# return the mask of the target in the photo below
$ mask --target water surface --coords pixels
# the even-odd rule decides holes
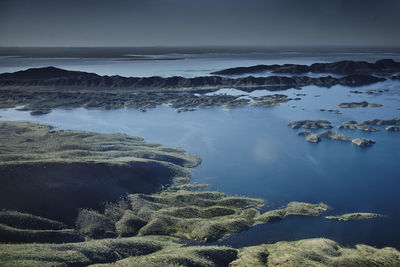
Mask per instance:
[[[28,120],[55,125],[59,129],[87,130],[105,133],[120,132],[143,137],[148,141],[160,143],[166,146],[179,146],[202,158],[202,164],[193,170],[192,183],[210,183],[210,189],[237,195],[243,195],[265,199],[269,208],[277,208],[291,201],[324,202],[333,208],[326,214],[341,214],[349,212],[375,212],[387,215],[383,219],[368,221],[342,222],[331,221],[320,218],[290,217],[280,222],[257,226],[245,232],[233,235],[218,242],[238,247],[282,240],[292,240],[308,237],[328,237],[346,245],[364,243],[380,247],[389,246],[400,248],[400,214],[397,205],[400,201],[400,171],[399,167],[400,151],[400,133],[386,131],[381,126],[379,132],[371,133],[349,130],[339,131],[354,138],[361,137],[374,139],[377,144],[364,150],[350,143],[324,139],[320,144],[308,143],[286,124],[292,121],[303,119],[326,119],[337,125],[347,120],[388,119],[400,116],[400,81],[386,81],[372,85],[355,88],[360,91],[389,89],[389,91],[372,95],[350,93],[351,88],[340,86],[321,88],[314,86],[305,87],[301,90],[278,91],[291,97],[301,97],[300,101],[291,101],[272,108],[249,107],[229,109],[223,107],[178,113],[167,105],[151,109],[144,113],[134,109],[102,110],[75,109],[71,110],[54,110],[50,115],[32,116],[25,112],[12,109],[0,111],[1,120]],[[91,65],[85,65],[70,59],[66,62],[51,59],[42,63],[108,74],[113,72],[140,76],[148,74],[165,75],[193,75],[206,74],[210,71],[226,67],[250,65],[256,63],[312,63],[316,61],[328,61],[339,56],[295,57],[289,55],[270,57],[251,54],[234,56],[208,56],[183,60],[110,63],[108,58]],[[337,105],[342,102],[364,102],[384,104],[381,108],[340,109]],[[224,89],[216,93],[241,94],[256,96],[272,93],[267,91],[255,91],[250,94],[233,89]],[[23,60],[25,65],[0,64],[0,70],[25,67],[32,63],[28,60]],[[319,109],[338,109],[342,114],[337,114]],[[369,55],[360,59],[379,59],[379,55]],[[74,67],[67,62],[74,62]]]

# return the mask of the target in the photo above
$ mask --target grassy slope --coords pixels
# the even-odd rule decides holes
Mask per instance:
[[[176,247],[180,246],[176,239],[165,237],[130,237],[132,238],[109,239],[95,240],[78,243],[60,244],[0,244],[0,266],[86,266],[90,264],[101,263],[105,263],[120,260],[132,256],[146,255],[171,246]]]
[[[51,126],[36,124],[25,122],[2,122],[0,125],[0,165],[13,164],[21,164],[33,162],[87,162],[91,163],[98,162],[105,162],[115,164],[126,164],[133,161],[142,161],[144,162],[155,161],[163,162],[165,164],[171,163],[183,167],[195,167],[199,162],[199,158],[185,154],[183,149],[179,148],[165,148],[158,144],[144,142],[143,138],[137,137],[133,137],[122,134],[100,134],[91,132],[73,131],[67,130],[53,131]]]
[[[400,253],[397,249],[389,248],[378,249],[364,245],[358,245],[353,248],[345,248],[341,247],[335,242],[328,239],[316,238],[290,242],[281,241],[277,243],[243,248],[238,255],[238,259],[231,264],[233,266],[275,266],[288,267],[305,266],[316,267],[329,266],[333,267],[338,266],[354,267],[385,266],[389,267],[400,266]]]
[[[260,213],[256,208],[264,205],[264,201],[259,199],[235,196],[228,196],[221,192],[209,191],[194,192],[182,189],[188,187],[184,185],[181,188],[177,187],[171,188],[152,194],[129,194],[126,200],[115,203],[110,203],[103,214],[90,210],[82,210],[78,216],[77,227],[82,234],[91,238],[103,238],[109,236],[158,235],[177,236],[204,242],[213,242],[227,235],[245,230],[257,224],[268,223],[283,219],[288,215],[319,216],[329,208],[324,204],[314,204],[299,202],[292,202],[282,209],[271,210],[260,215]]]
[[[164,147],[158,144],[146,143],[142,138],[129,136],[122,134],[101,134],[90,132],[64,130],[54,131],[51,126],[22,122],[0,122],[0,181],[2,185],[0,189],[0,208],[13,209],[71,223],[74,219],[78,208],[85,207],[98,208],[101,201],[112,201],[129,192],[153,192],[159,190],[162,185],[169,184],[175,181],[187,181],[190,176],[190,168],[199,164],[200,158],[186,154],[183,149]]]

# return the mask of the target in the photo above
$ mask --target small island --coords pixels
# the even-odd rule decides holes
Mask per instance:
[[[327,216],[325,217],[326,219],[342,221],[362,220],[376,219],[382,217],[382,215],[375,213],[357,212],[355,213],[349,213],[338,216]]]
[[[288,124],[292,129],[297,129],[301,128],[308,129],[331,129],[332,127],[331,122],[330,122],[326,120],[301,120],[299,121],[295,121]]]
[[[366,120],[359,123],[358,122],[353,120],[344,122],[336,128],[343,129],[350,129],[355,130],[355,129],[364,131],[368,132],[372,132],[379,131],[379,129],[372,126],[382,126],[389,125],[386,129],[391,132],[391,129],[395,130],[397,126],[394,125],[400,125],[400,118],[394,118],[392,119],[386,120],[380,119]]]
[[[352,140],[351,138],[347,136],[337,132],[329,130],[324,131],[319,133],[313,134],[308,135],[306,138],[307,141],[312,143],[316,143],[320,142],[322,138],[330,139],[335,140],[343,141],[347,142],[351,142]]]
[[[360,147],[369,147],[373,145],[374,143],[375,145],[375,141],[371,139],[359,138],[357,138],[352,140],[352,143]]]
[[[350,108],[367,107],[381,107],[384,105],[380,104],[372,103],[368,103],[367,101],[364,101],[360,102],[356,102],[344,103],[340,103],[338,106],[342,108]]]

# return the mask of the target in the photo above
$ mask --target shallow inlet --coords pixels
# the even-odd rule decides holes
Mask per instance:
[[[73,163],[51,162],[50,163],[22,164],[0,168],[0,180],[1,184],[0,195],[1,208],[21,211],[61,221],[71,225],[74,223],[79,209],[85,207],[89,208],[100,209],[105,201],[115,201],[128,192],[152,193],[160,190],[161,186],[172,182],[168,179],[171,175],[167,167],[157,164],[145,164],[135,163],[130,166],[119,166],[115,164],[99,163],[94,164],[74,162]]]

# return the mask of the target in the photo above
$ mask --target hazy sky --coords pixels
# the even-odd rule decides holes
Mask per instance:
[[[378,46],[400,46],[400,0],[139,0],[0,0],[0,46],[138,46],[189,45],[253,45],[257,46],[334,45]]]

